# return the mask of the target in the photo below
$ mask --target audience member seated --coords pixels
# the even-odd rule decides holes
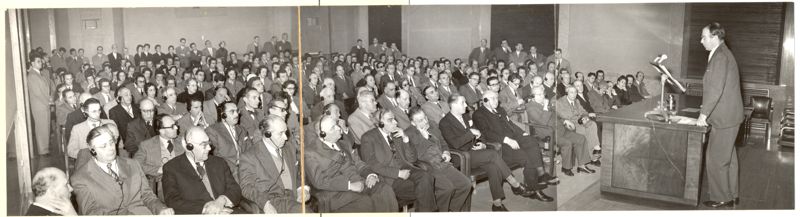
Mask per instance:
[[[163,195],[161,182],[163,171],[163,165],[170,160],[185,152],[183,142],[178,136],[179,128],[175,121],[169,115],[161,114],[155,117],[155,121],[153,126],[157,135],[145,140],[141,142],[139,150],[135,153],[133,158],[141,165],[143,170],[160,199]]]
[[[437,125],[431,126],[426,116],[420,108],[415,108],[405,114],[411,117],[413,127],[408,127],[404,132],[409,138],[409,148],[414,149],[410,152],[416,154],[408,159],[417,159],[430,165],[429,171],[435,179],[435,187],[436,203],[440,212],[454,212],[469,211],[472,205],[467,203],[472,188],[470,179],[455,168],[450,162],[451,156],[447,145]]]
[[[556,178],[545,172],[543,168],[543,163],[538,139],[525,132],[510,121],[506,112],[499,104],[497,92],[491,91],[486,91],[483,96],[484,101],[483,106],[479,107],[472,117],[476,127],[485,137],[485,142],[498,143],[502,144],[502,159],[511,167],[518,164],[524,168],[523,172],[526,185],[532,189],[538,192],[531,197],[544,201],[552,201],[552,198],[545,195],[541,190],[546,188],[547,184],[554,184],[558,182]]]
[[[584,110],[579,104],[577,98],[578,92],[576,88],[570,85],[567,89],[567,95],[561,98],[556,101],[557,115],[562,120],[568,130],[574,130],[579,134],[585,136],[588,147],[593,148],[593,152],[598,153],[601,149],[598,135],[597,124],[591,119],[596,117],[596,113],[590,113]],[[596,159],[589,163],[596,166],[600,166],[600,161]]]
[[[613,89],[614,101],[613,105],[616,105],[617,107],[621,107],[629,105],[633,102],[632,101],[629,91],[630,92],[627,87],[627,80],[625,76],[621,76],[617,79],[617,83],[614,85]]]
[[[259,129],[258,125],[264,118],[265,114],[262,110],[258,108],[260,103],[259,97],[260,95],[258,91],[253,88],[249,87],[244,90],[246,93],[242,99],[244,102],[244,106],[239,108],[241,117],[240,118],[240,125],[247,131],[249,135],[259,135]]]
[[[60,169],[53,167],[48,167],[40,170],[34,175],[31,185],[34,202],[29,207],[25,214],[27,216],[53,216],[57,215],[70,216],[78,215],[70,200],[73,190],[67,179],[66,174]]]
[[[67,148],[67,152],[68,156],[74,159],[76,158],[79,150],[87,147],[86,143],[82,141],[82,138],[86,138],[86,136],[90,130],[103,124],[109,123],[113,123],[113,121],[108,119],[102,119],[100,116],[102,108],[101,109],[100,103],[97,99],[91,98],[84,103],[83,102],[82,110],[85,114],[87,118],[86,120],[78,124],[73,127],[70,133],[70,138],[68,142]]]
[[[260,122],[258,126],[263,133],[254,137],[252,146],[241,156],[239,168],[239,178],[243,197],[256,203],[258,207],[263,209],[263,213],[269,214],[284,213],[301,213],[301,203],[305,203],[310,197],[308,186],[300,186],[299,169],[296,147],[289,145],[285,145],[288,139],[286,123],[282,117],[270,115]],[[304,199],[303,195],[307,195]]]
[[[163,168],[163,181],[166,204],[174,209],[176,214],[230,214],[234,212],[233,207],[237,206],[242,196],[240,187],[232,175],[231,170],[222,158],[208,154],[211,150],[210,139],[201,127],[192,127],[185,133],[186,150],[185,154],[180,155],[167,162]]]
[[[201,101],[203,101],[204,97],[203,92],[199,89],[198,85],[198,81],[193,78],[186,81],[186,85],[185,89],[181,93],[177,95],[177,102],[185,104],[189,103],[190,99],[197,99]],[[199,72],[197,73],[201,73],[203,72]]]
[[[164,114],[168,115],[176,120],[179,119],[188,112],[186,109],[186,103],[177,102],[177,96],[175,88],[165,88],[163,95],[164,101],[158,109],[158,114]]]
[[[374,127],[377,122],[373,117],[377,110],[377,106],[375,101],[375,97],[371,91],[365,91],[359,90],[357,100],[358,104],[358,108],[353,113],[349,115],[348,120],[349,125],[350,123],[350,131],[354,137],[354,142],[357,144],[362,144],[361,139],[362,135]]]
[[[449,105],[441,101],[439,93],[434,86],[428,86],[423,89],[423,93],[427,101],[420,106],[424,112],[428,117],[428,119],[438,126],[439,121],[450,111]]]
[[[174,214],[174,210],[165,206],[153,192],[149,185],[141,166],[135,161],[131,159],[117,156],[115,149],[116,145],[116,140],[107,126],[101,126],[90,131],[85,139],[89,146],[92,157],[91,162],[77,168],[70,181],[77,199],[78,206],[82,215],[170,215]]]
[[[71,138],[71,132],[73,127],[78,124],[85,121],[87,118],[85,113],[83,109],[85,103],[88,99],[92,98],[92,95],[88,93],[81,93],[78,96],[78,101],[80,102],[77,109],[69,113],[66,118],[64,126],[65,126],[65,131],[66,136],[65,141],[69,141]],[[106,118],[106,114],[101,110],[100,118],[102,119]]]
[[[305,165],[306,177],[310,184],[317,190],[314,195],[319,201],[319,212],[392,212],[397,211],[398,205],[394,192],[389,184],[380,180],[378,175],[374,172],[362,161],[350,145],[344,145],[339,141],[348,140],[339,123],[343,121],[338,118],[338,110],[323,116],[312,129],[317,132],[315,137],[306,137]],[[330,105],[331,109],[337,107],[334,103]]]
[[[127,124],[126,134],[127,136],[124,148],[128,153],[129,157],[133,157],[139,150],[141,142],[156,135],[156,129],[153,127],[154,119],[156,112],[154,103],[151,100],[147,99],[141,101],[139,105],[140,116],[136,118]]]
[[[189,113],[185,115],[176,121],[179,127],[182,129],[179,134],[181,135],[185,135],[186,131],[192,127],[196,126],[204,129],[209,126],[210,117],[207,117],[203,111],[202,103],[201,99],[191,98],[186,106]]]
[[[470,153],[470,165],[472,169],[480,169],[486,172],[489,180],[490,190],[492,197],[492,211],[508,211],[502,202],[505,198],[504,191],[502,186],[504,181],[509,183],[514,194],[526,197],[531,197],[535,199],[546,200],[547,196],[537,191],[533,191],[515,178],[507,164],[503,160],[499,152],[482,142],[478,140],[482,135],[480,130],[476,129],[471,118],[467,113],[467,108],[466,99],[462,96],[456,95],[451,97],[448,101],[452,109],[442,120],[438,127],[442,133],[447,144],[450,150],[465,152]]]
[[[563,123],[558,122],[555,112],[555,104],[545,97],[544,91],[544,87],[538,87],[533,89],[533,98],[527,105],[527,113],[529,120],[533,125],[537,134],[550,136],[554,136],[555,140],[555,144],[559,146],[562,158],[562,172],[569,176],[573,176],[572,168],[578,165],[577,172],[594,173],[594,170],[590,169],[587,165],[590,161],[590,157],[585,137],[575,132],[573,126],[568,127]]]
[[[624,76],[626,77],[626,84],[631,103],[639,102],[640,101],[645,98],[641,95],[639,88],[638,90],[638,86],[634,85],[635,81],[635,79],[633,75],[628,74],[628,75]]]
[[[116,105],[109,111],[109,115],[110,119],[116,123],[118,127],[122,137],[122,141],[127,141],[127,129],[129,123],[136,119],[141,117],[141,112],[139,108],[132,102],[133,98],[129,89],[125,87],[121,87],[116,90]]]
[[[219,112],[220,121],[206,128],[206,132],[211,140],[211,144],[214,146],[213,155],[220,157],[226,161],[235,179],[239,181],[238,171],[239,171],[240,156],[248,149],[251,143],[249,134],[244,128],[239,125],[239,112],[236,104],[231,101],[227,101],[220,105],[222,109]]]
[[[415,205],[416,211],[429,212],[437,210],[435,201],[434,188],[434,179],[429,172],[424,170],[418,166],[411,163],[406,157],[413,150],[408,146],[409,139],[402,130],[398,126],[393,113],[385,110],[381,110],[378,116],[380,120],[378,127],[373,127],[364,134],[361,139],[361,156],[373,171],[374,171],[385,181],[392,186],[399,201],[415,201]]]
[[[203,113],[206,118],[207,123],[212,125],[223,119],[218,116],[218,109],[224,102],[229,101],[227,94],[227,88],[223,87],[216,87],[211,89],[213,94],[212,98],[203,102]]]

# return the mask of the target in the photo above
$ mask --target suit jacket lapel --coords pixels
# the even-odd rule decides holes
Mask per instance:
[[[279,170],[275,164],[273,158],[271,154],[264,145],[264,141],[261,141],[253,144],[256,146],[255,152],[256,150],[258,156],[265,156],[263,157],[257,158],[261,164],[264,169],[266,169],[265,174],[276,174],[275,179],[276,185],[283,187],[283,185],[280,179]]]

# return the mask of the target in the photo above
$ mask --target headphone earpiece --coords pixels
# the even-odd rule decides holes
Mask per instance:
[[[121,103],[122,99],[122,96],[117,96],[116,100],[117,98],[117,102],[118,104]]]
[[[321,125],[322,120],[320,120],[317,124],[317,128],[319,133],[318,134],[321,138],[325,138],[327,136],[325,132],[322,130]],[[326,111],[326,116],[328,116],[330,112]]]
[[[379,128],[384,128],[385,125],[383,124],[385,123],[379,122],[378,125]]]
[[[193,149],[193,144],[189,143],[187,143],[186,148],[188,151],[192,151]]]
[[[271,136],[272,136],[270,131],[266,131],[264,134],[265,137],[267,138],[271,138]]]
[[[96,153],[95,149],[90,149],[90,153],[91,155],[96,157],[97,153]]]
[[[490,100],[487,98],[483,98],[483,102],[487,102]]]

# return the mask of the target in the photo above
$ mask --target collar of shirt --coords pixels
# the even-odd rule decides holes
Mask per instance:
[[[269,153],[274,157],[278,157],[282,156],[277,152],[279,152],[278,148],[270,143],[269,138],[263,137],[262,140]]]
[[[158,136],[160,143],[163,146],[161,147],[166,149],[168,146],[168,139],[163,138],[165,137],[159,136]],[[173,142],[173,146],[175,145]]]
[[[322,142],[330,148],[337,151],[341,151],[341,150],[336,143],[332,143],[327,141],[322,140]]]
[[[188,160],[190,164],[195,170],[197,173],[197,168],[196,163],[201,163],[199,164],[204,167],[205,167],[204,161],[196,162],[195,161],[194,159],[187,154],[188,155],[185,155],[187,160]]]
[[[108,165],[100,162],[95,158],[94,161],[105,173],[109,173],[107,166]],[[115,160],[111,162],[112,166],[112,170],[118,174],[119,174],[119,169],[116,158]]]
[[[720,46],[723,44],[721,43],[719,44],[709,52],[708,60],[709,62],[715,52],[719,47]]]
[[[371,114],[363,110],[359,109],[362,114],[368,118],[366,119],[371,119]]]
[[[391,134],[389,134],[382,129],[379,128],[379,132],[381,133],[383,139],[386,141],[387,145],[391,146],[390,142],[387,137],[391,136]]]

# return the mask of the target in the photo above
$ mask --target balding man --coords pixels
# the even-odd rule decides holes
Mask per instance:
[[[211,147],[210,139],[201,127],[191,127],[185,133],[186,152],[172,159],[164,165],[163,184],[166,204],[174,209],[176,214],[229,214],[233,212],[233,207],[237,206],[241,198],[241,190],[224,159],[209,154]]]
[[[350,130],[353,134],[356,144],[361,144],[361,136],[369,130],[375,127],[376,122],[376,118],[372,117],[377,110],[377,106],[375,101],[375,97],[371,91],[359,91],[357,99],[358,101],[358,109],[352,113],[348,118],[348,122],[350,123]]]
[[[258,124],[259,132],[264,132],[254,138],[252,146],[245,153],[241,155],[239,171],[240,184],[244,198],[254,202],[267,214],[286,213],[301,213],[301,204],[309,199],[308,186],[300,186],[298,158],[296,148],[292,145],[286,145],[288,140],[286,124],[281,116],[269,115]]]
[[[600,150],[600,143],[597,131],[597,124],[591,119],[596,117],[595,113],[590,113],[584,110],[577,98],[578,94],[578,90],[573,86],[568,86],[566,89],[566,96],[559,98],[556,102],[556,108],[558,108],[556,112],[562,123],[569,129],[575,130],[579,134],[584,135],[586,138],[588,147],[596,150]],[[599,159],[595,159],[588,163],[596,166],[600,166],[600,162]],[[588,170],[588,172],[595,172],[592,170]],[[582,155],[584,153],[577,153]]]
[[[318,121],[322,117],[324,112],[324,108],[330,104],[336,104],[338,108],[345,108],[344,104],[341,100],[336,100],[334,96],[335,92],[333,87],[327,87],[321,89],[320,94],[320,100],[311,109],[311,115],[312,121]],[[343,113],[343,118],[347,120],[347,115]],[[305,100],[305,98],[302,99]]]
[[[154,102],[148,99],[145,99],[140,102],[139,106],[140,116],[128,123],[125,131],[126,137],[124,149],[128,152],[128,157],[133,157],[138,150],[141,142],[156,135],[156,131],[153,126],[155,114],[156,112]]]
[[[379,104],[382,109],[391,110],[392,110],[399,105],[398,104],[396,100],[397,86],[395,82],[393,81],[386,81],[386,83],[384,83],[383,93],[377,100]]]
[[[313,126],[314,131],[321,132],[313,138],[309,137],[307,148],[305,153],[307,178],[311,184],[318,190],[314,195],[320,200],[319,212],[391,212],[396,211],[398,205],[395,195],[390,186],[380,180],[377,174],[372,171],[359,157],[349,145],[343,145],[340,141],[345,140],[342,129],[338,123],[338,118],[335,114],[323,116],[319,122]],[[334,103],[331,107],[336,107]]]
[[[170,115],[174,119],[180,119],[184,114],[188,112],[184,103],[177,102],[177,94],[175,88],[169,87],[163,91],[163,95],[164,99],[164,103],[161,103],[158,109],[158,114],[165,114]]]
[[[494,143],[500,143],[502,147],[502,156],[507,165],[522,165],[524,168],[523,172],[526,185],[537,192],[530,197],[538,200],[548,202],[554,200],[541,191],[549,184],[556,184],[558,181],[544,170],[539,141],[531,135],[526,133],[509,120],[508,116],[505,110],[499,106],[498,93],[493,91],[486,91],[483,96],[484,104],[478,108],[473,115],[473,119],[476,127],[483,135],[484,141]]]
[[[34,201],[29,207],[25,215],[30,216],[77,215],[77,213],[72,205],[70,199],[72,191],[73,190],[68,181],[65,173],[59,169],[54,167],[48,167],[38,171],[34,176],[31,186],[33,191]]]
[[[133,98],[130,90],[126,87],[120,87],[115,95],[117,95],[116,101],[117,101],[116,105],[110,109],[109,114],[110,119],[114,121],[118,125],[120,133],[122,131],[122,140],[125,141],[127,140],[127,130],[128,124],[137,118],[141,117],[141,112],[137,106],[133,104]]]

